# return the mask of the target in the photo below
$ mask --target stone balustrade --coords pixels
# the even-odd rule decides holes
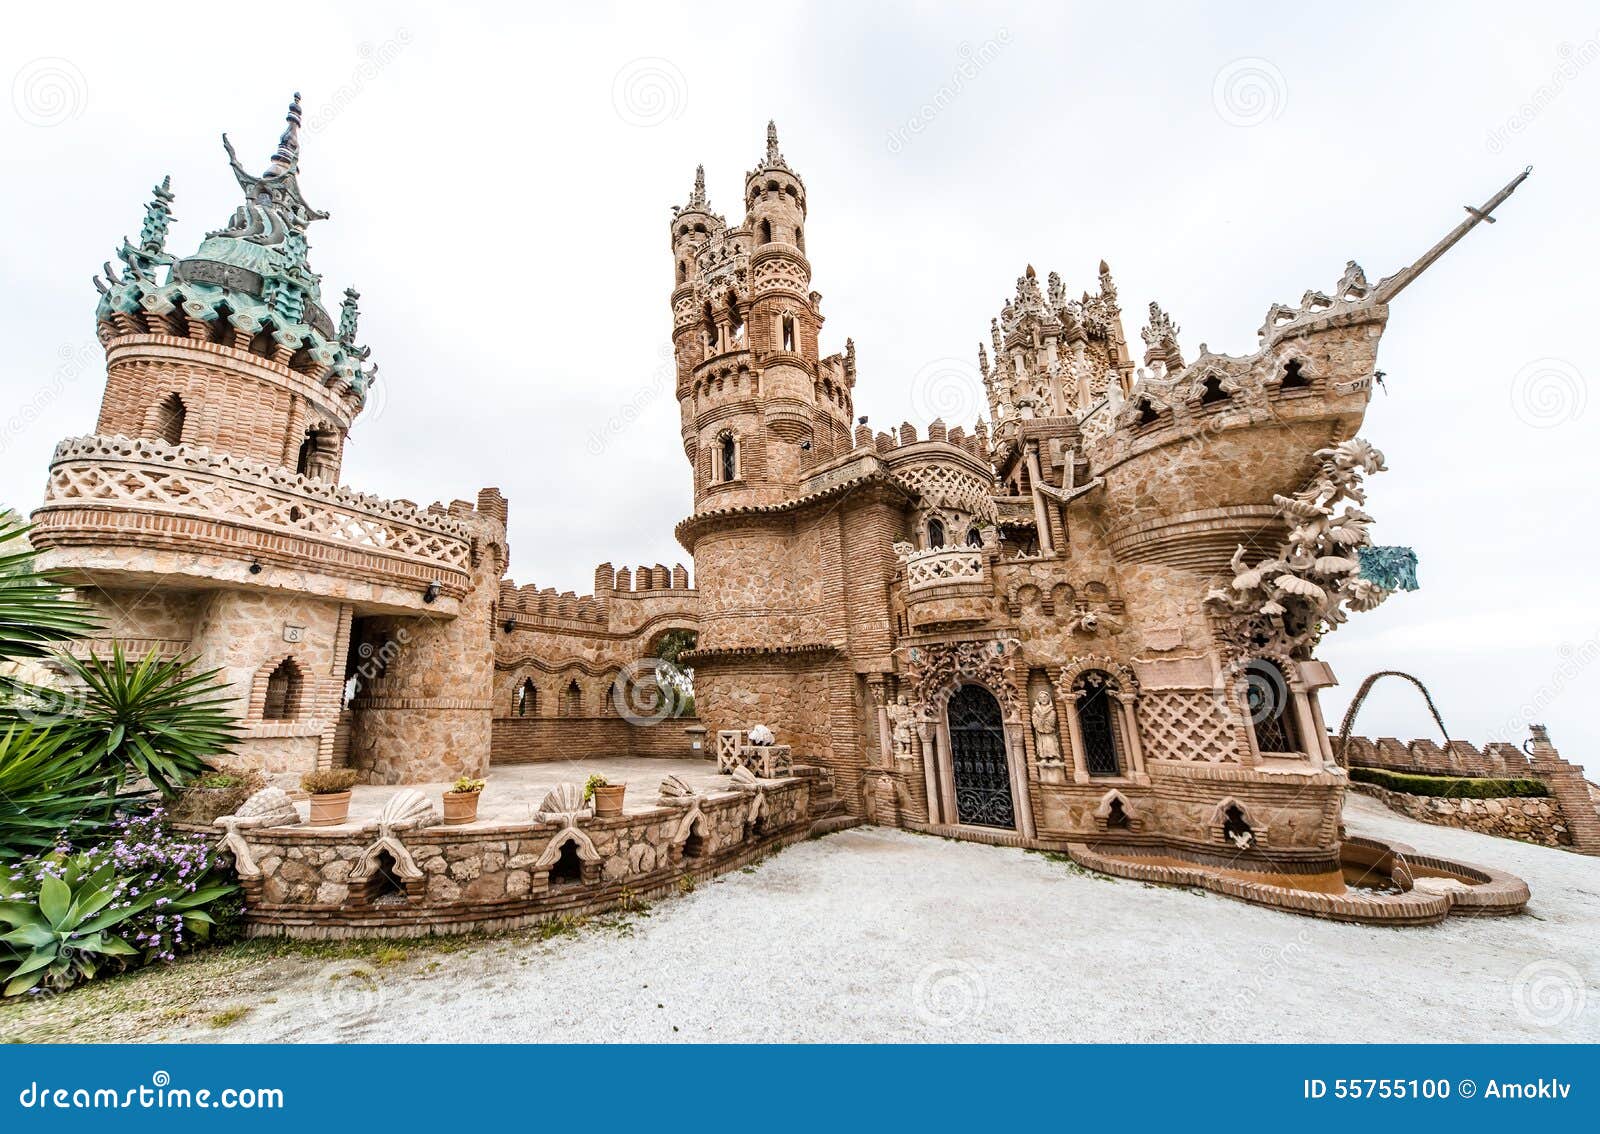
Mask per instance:
[[[906,560],[906,577],[908,590],[913,592],[953,582],[979,582],[983,576],[984,555],[980,549],[960,547],[956,548],[937,548],[915,552]]]
[[[114,436],[88,436],[61,441],[52,460],[44,503],[34,516],[38,526],[34,539],[42,547],[130,547],[220,554],[252,562],[283,562],[301,569],[419,589],[437,580],[443,594],[456,598],[466,591],[471,551],[468,526],[440,504],[422,510],[404,501],[389,501],[301,476],[287,468],[254,462],[196,446]]]

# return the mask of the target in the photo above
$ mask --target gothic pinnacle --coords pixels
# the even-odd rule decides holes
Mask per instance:
[[[298,134],[302,121],[301,96],[299,92],[295,92],[286,115],[286,127],[280,138],[277,149],[272,158],[266,175],[283,174],[296,168],[299,154],[299,143]]]
[[[778,147],[778,139],[775,120],[769,120],[767,127],[766,160],[768,164],[777,164],[782,163],[783,159]]]

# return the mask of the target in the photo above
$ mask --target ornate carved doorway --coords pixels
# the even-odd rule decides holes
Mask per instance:
[[[1001,708],[995,697],[982,687],[968,684],[961,687],[950,699],[947,709],[957,819],[959,823],[1014,829],[1016,825]]]

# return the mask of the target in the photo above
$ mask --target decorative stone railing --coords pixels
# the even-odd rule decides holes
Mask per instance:
[[[424,510],[309,479],[287,469],[211,452],[209,448],[114,436],[89,436],[61,441],[53,457],[43,505],[35,515],[40,546],[131,543],[140,547],[170,543],[180,550],[201,545],[269,559],[285,536],[305,541],[309,569],[330,565],[344,574],[401,576],[408,582],[438,579],[446,592],[465,590],[470,561],[470,531],[462,521],[441,511]],[[183,522],[166,532],[157,516]]]
[[[981,550],[966,548],[936,548],[913,553],[906,561],[906,577],[908,590],[913,592],[947,583],[980,581],[983,576],[984,555]]]

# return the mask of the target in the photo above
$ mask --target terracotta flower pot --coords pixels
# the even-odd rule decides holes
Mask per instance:
[[[352,793],[348,790],[339,793],[313,794],[310,798],[309,826],[325,826],[341,824],[347,820]]]
[[[445,791],[443,795],[443,822],[448,825],[471,823],[476,820],[481,792],[463,792]]]
[[[626,784],[609,784],[596,787],[594,791],[594,812],[595,816],[620,816],[623,812],[623,803]]]

